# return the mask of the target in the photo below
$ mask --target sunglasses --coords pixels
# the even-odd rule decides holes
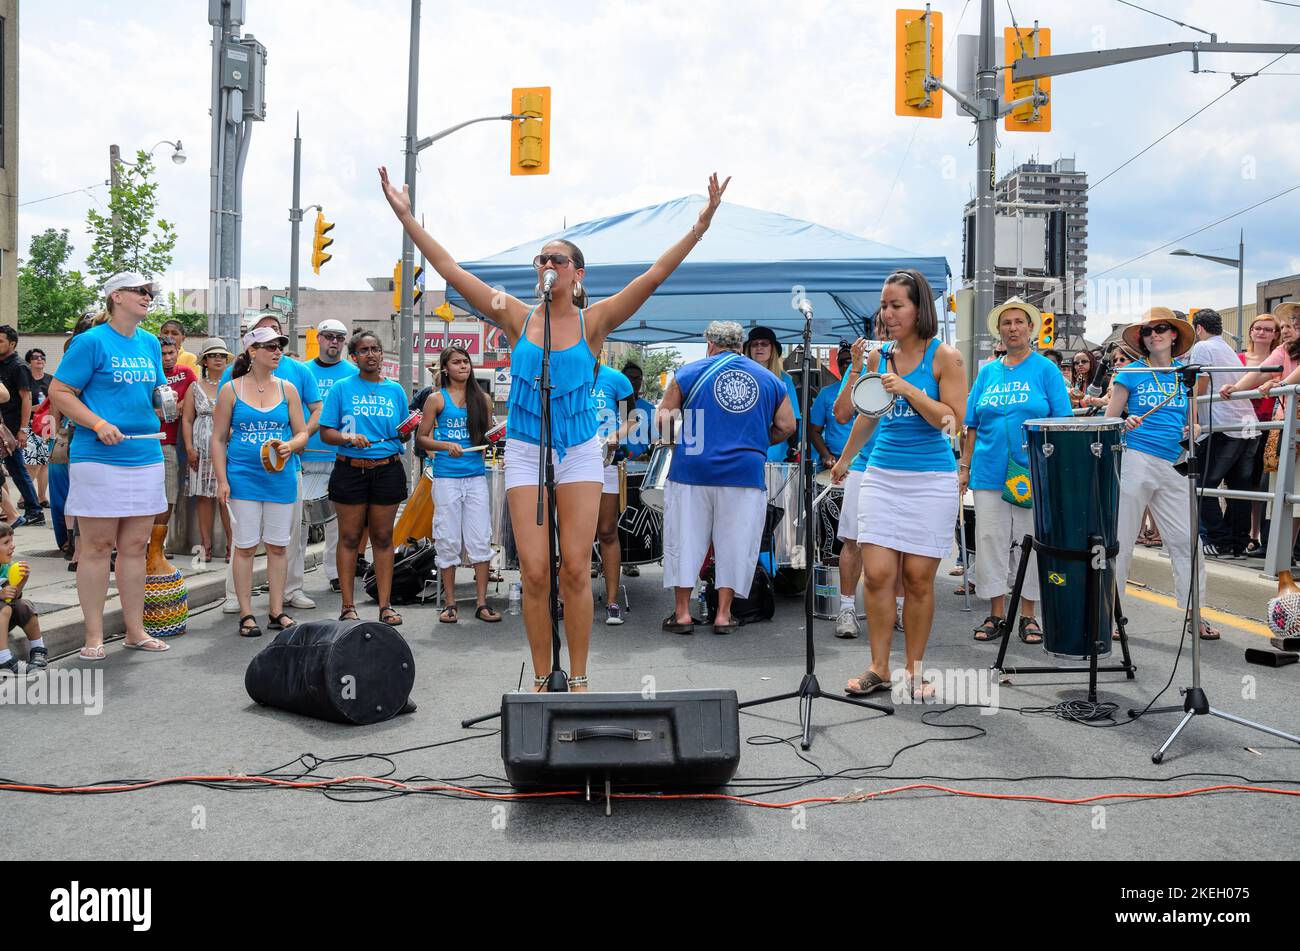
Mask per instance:
[[[535,269],[540,269],[548,263],[552,263],[558,268],[565,267],[570,263],[571,259],[567,254],[561,253],[554,253],[548,254],[544,253],[536,256],[533,260],[533,265]]]
[[[332,342],[342,342],[346,340],[346,336],[342,334],[332,333],[322,333],[317,335],[320,340]]]
[[[128,288],[120,289],[125,292],[135,293],[147,297],[152,300],[155,296],[152,288],[145,286],[140,287]]]
[[[1152,334],[1161,333],[1161,334],[1171,332],[1174,328],[1170,325],[1166,323],[1161,323],[1151,326],[1152,325],[1145,326],[1140,329],[1140,336],[1144,338]]]
[[[275,352],[281,352],[283,349],[283,345],[278,342],[268,342],[270,343],[254,344],[252,348],[255,349],[265,350]]]

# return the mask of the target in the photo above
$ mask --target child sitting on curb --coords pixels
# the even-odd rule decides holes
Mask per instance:
[[[0,593],[0,676],[31,676],[48,667],[48,653],[41,635],[38,617],[31,601],[20,598],[27,579],[16,586],[9,586],[7,582],[9,568],[14,556],[15,541],[11,525],[0,522],[0,584],[4,585]],[[25,663],[14,658],[8,644],[8,632],[15,627],[21,628],[29,639],[29,660]]]

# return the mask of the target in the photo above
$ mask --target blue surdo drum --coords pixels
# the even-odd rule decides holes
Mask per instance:
[[[1123,419],[1102,417],[1067,417],[1027,420],[1024,425],[1032,487],[1035,540],[1049,549],[1037,551],[1042,607],[1043,647],[1048,653],[1063,658],[1088,659],[1092,652],[1088,631],[1097,632],[1099,657],[1110,654],[1115,585],[1114,559],[1095,551],[1085,558],[1073,558],[1049,550],[1088,553],[1090,537],[1099,537],[1107,550],[1116,546],[1121,464],[1125,427]],[[1102,567],[1092,586],[1088,582],[1088,568],[1095,558]]]

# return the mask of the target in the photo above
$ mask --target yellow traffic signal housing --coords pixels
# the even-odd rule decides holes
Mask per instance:
[[[942,14],[927,10],[902,9],[896,10],[896,115],[942,118],[942,91],[938,89],[926,89],[927,77],[942,78]]]
[[[1053,347],[1055,340],[1054,314],[1050,312],[1042,312],[1038,336],[1038,349],[1047,349]]]
[[[401,308],[402,268],[402,263],[400,259],[394,267],[393,276],[393,295],[392,300],[394,313],[400,312]]]
[[[332,254],[325,253],[325,249],[334,243],[334,239],[327,237],[327,233],[334,228],[335,224],[325,220],[322,211],[318,211],[315,223],[313,244],[312,263],[313,272],[319,276],[321,266],[332,259]]]
[[[540,175],[549,173],[550,114],[551,96],[550,86],[512,89],[512,114],[527,116],[522,120],[516,120],[511,123],[511,138],[510,171],[512,175]]]
[[[1037,91],[1050,95],[1051,77],[1014,82],[1012,66],[1016,60],[1029,56],[1044,56],[1050,54],[1050,29],[1045,28],[1023,29],[1005,28],[1004,33],[1004,94],[1007,102],[1030,97]],[[1031,102],[1016,106],[1004,119],[1004,128],[1009,131],[1049,132],[1051,128],[1051,106],[1050,102],[1037,106]]]

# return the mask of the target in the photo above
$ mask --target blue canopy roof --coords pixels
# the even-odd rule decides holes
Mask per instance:
[[[698,342],[708,321],[722,319],[771,327],[782,340],[792,341],[802,334],[803,319],[793,307],[796,286],[802,286],[817,315],[816,338],[820,343],[859,336],[877,307],[884,279],[899,268],[912,267],[924,274],[937,296],[945,292],[949,268],[943,256],[926,257],[781,214],[725,203],[719,209],[705,238],[668,280],[632,318],[610,335],[610,339],[638,343]],[[541,246],[560,237],[581,247],[586,261],[584,283],[592,300],[610,296],[628,284],[689,230],[705,201],[702,196],[688,196],[630,212],[586,222],[462,266],[482,280],[528,302],[536,298],[536,277],[531,263]],[[453,288],[447,287],[447,297],[456,307],[475,312]]]

